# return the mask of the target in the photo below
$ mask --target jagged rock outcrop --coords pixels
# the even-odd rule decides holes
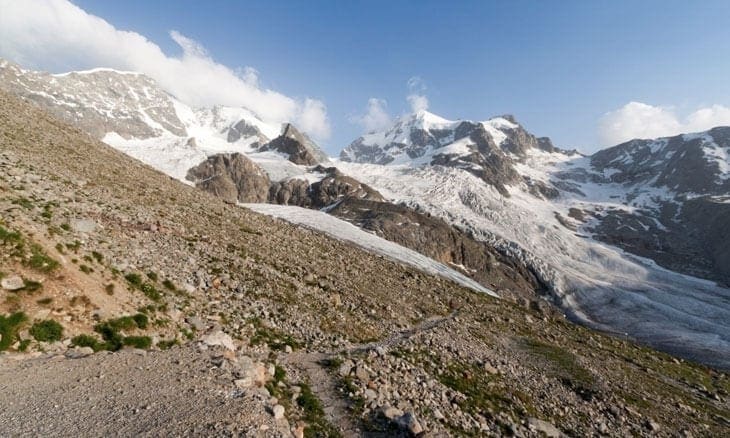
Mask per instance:
[[[269,198],[270,202],[285,205],[296,205],[308,208],[322,208],[330,206],[344,199],[352,198],[376,201],[383,201],[384,199],[380,193],[369,186],[360,182],[353,178],[344,174],[336,168],[332,167],[327,168],[320,165],[311,170],[324,175],[322,179],[311,184],[304,180],[295,178],[272,184]]]
[[[183,123],[178,117],[171,96],[160,88],[155,81],[143,74],[131,72],[123,72],[110,69],[97,69],[84,72],[75,72],[59,75],[52,75],[48,73],[25,70],[8,61],[0,59],[0,88],[21,96],[33,102],[62,120],[76,125],[96,138],[101,138],[111,131],[124,138],[136,138],[141,139],[159,136],[165,131],[183,137],[187,135],[186,129]]]
[[[410,163],[417,165],[438,165],[463,169],[475,175],[494,187],[505,197],[509,196],[507,187],[518,183],[523,180],[515,169],[515,162],[524,158],[530,149],[538,149],[550,151],[557,150],[547,138],[537,138],[528,132],[509,115],[494,118],[484,122],[458,121],[450,121],[424,111],[400,119],[388,131],[367,134],[359,138],[342,151],[340,158],[344,161],[380,164]],[[549,191],[547,187],[542,193]]]
[[[281,135],[262,147],[262,151],[270,150],[279,152],[287,155],[289,161],[301,165],[316,165],[328,161],[327,155],[310,139],[303,133],[299,131],[291,124],[286,123],[283,128]]]
[[[229,202],[265,202],[268,198],[270,183],[268,176],[261,168],[245,156],[239,153],[220,154],[209,157],[206,161],[189,170],[186,179],[194,183],[197,187],[220,197]]]
[[[730,168],[727,158],[730,153],[730,127],[718,127],[703,133],[687,134],[652,140],[633,140],[598,152],[590,158],[591,166],[605,175],[608,183],[617,183],[627,188],[627,203],[648,195],[652,206],[629,211],[622,209],[609,209],[593,214],[598,219],[590,229],[599,239],[641,256],[651,258],[661,265],[673,270],[730,285],[730,265],[728,261],[727,238],[730,227],[730,209],[727,198],[730,193]]]
[[[520,296],[534,299],[536,294],[544,292],[545,288],[532,272],[513,258],[500,253],[487,243],[477,241],[467,234],[441,220],[403,205],[349,197],[332,208],[329,213],[355,224],[364,229],[369,230],[386,239],[392,241],[454,267],[485,286],[497,290],[502,295]]]
[[[242,138],[249,138],[253,137],[259,139],[250,145],[255,148],[267,142],[267,137],[254,125],[243,119],[227,129],[227,140],[230,144],[238,141]]]

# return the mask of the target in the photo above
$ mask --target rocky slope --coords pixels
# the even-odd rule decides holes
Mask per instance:
[[[302,436],[305,432],[324,436],[383,435],[575,435],[580,436],[673,435],[721,436],[730,424],[729,381],[725,374],[577,326],[560,318],[474,292],[305,229],[255,214],[174,180],[114,150],[8,94],[0,93],[0,203],[3,213],[0,267],[5,280],[19,275],[24,281],[23,290],[2,290],[3,336],[12,340],[2,361],[0,429],[3,435],[36,434],[63,435],[78,431],[157,431],[161,434]],[[125,350],[73,359],[90,353],[82,347],[68,349],[71,336],[90,335],[109,349],[123,341],[152,351]],[[49,318],[64,327],[59,342],[38,341],[27,327]],[[145,313],[150,323],[143,325],[120,316]],[[12,312],[25,312],[27,323],[7,316]],[[43,412],[37,419],[21,421],[30,412]]]
[[[52,75],[24,70],[5,61],[0,67],[11,91],[32,100],[115,147],[153,166],[230,202],[266,202],[320,209],[328,209],[346,200],[386,201],[378,191],[333,167],[329,159],[313,141],[290,124],[284,124],[279,132],[277,126],[266,124],[244,109],[219,107],[193,110],[168,95],[143,75],[136,75],[104,69],[63,75]],[[432,232],[445,233],[428,239],[406,239],[408,247],[446,263],[453,263],[452,257],[447,255],[463,252],[461,245],[449,237],[454,231],[443,222],[439,227],[427,227]],[[472,256],[465,267],[467,273],[489,288],[496,277],[478,257]],[[483,150],[494,150],[494,143],[483,126],[467,124],[459,128],[460,135],[474,138]],[[178,126],[183,126],[182,130],[165,130],[162,122],[147,113],[152,101],[138,99],[139,95],[154,96],[155,105],[169,109],[164,114]],[[509,140],[512,149],[519,150],[524,142],[537,145],[539,141],[518,127]],[[504,176],[485,164],[480,174],[498,184]],[[515,127],[514,120],[508,118],[493,121],[485,125],[494,132],[492,125]],[[134,123],[120,128],[114,119],[121,113]],[[535,297],[534,289],[510,288],[520,294]],[[77,107],[99,108],[92,114],[72,112]],[[381,236],[397,242],[404,242],[395,233],[386,233]],[[432,240],[448,246],[434,252]],[[386,209],[391,208],[383,205],[377,212],[383,212],[383,221],[388,221]],[[88,88],[79,98],[72,95],[84,87]],[[423,141],[429,141],[430,135],[424,131],[421,135]],[[67,77],[79,83],[70,87]],[[531,279],[525,279],[524,285],[535,283]],[[66,99],[51,98],[49,93]],[[414,217],[420,214],[414,211],[409,214]],[[517,272],[525,272],[524,265]],[[135,129],[139,124],[147,127]]]
[[[105,90],[108,84],[112,92],[93,92],[105,98],[81,100],[73,104],[105,109],[96,116],[100,117],[122,108],[157,131],[152,138],[143,133],[127,138],[113,131],[102,136],[105,142],[179,179],[185,179],[232,201],[266,201],[329,209],[350,198],[390,202],[439,219],[448,226],[430,240],[451,244],[436,253],[447,264],[451,254],[462,250],[460,241],[451,239],[451,227],[511,261],[506,266],[519,266],[520,283],[544,285],[552,301],[571,317],[599,329],[625,333],[659,348],[720,367],[730,367],[729,289],[675,273],[686,273],[721,282],[726,282],[726,201],[727,145],[721,129],[709,133],[652,141],[634,141],[589,157],[555,148],[548,139],[533,136],[508,115],[483,122],[449,121],[424,111],[401,119],[389,130],[365,135],[345,150],[335,169],[308,165],[324,157],[311,141],[288,124],[282,128],[266,123],[242,108],[190,109],[170,96],[166,97],[187,132],[182,136],[167,129],[134,103],[140,94],[125,72],[97,71],[76,73],[76,77],[97,76],[91,86]],[[7,77],[28,97],[54,90],[59,97],[74,92],[54,76],[23,71],[5,62],[1,68],[14,73]],[[486,265],[469,256],[478,266],[464,268],[486,285],[503,274],[485,269]],[[435,254],[429,242],[414,235],[407,245],[424,253]],[[42,106],[66,105],[65,100],[40,100]],[[701,195],[688,191],[711,183]],[[700,172],[708,177],[692,179],[692,174]],[[379,209],[387,223],[389,213]],[[364,160],[388,165],[370,165]],[[163,99],[165,92],[153,93]]]

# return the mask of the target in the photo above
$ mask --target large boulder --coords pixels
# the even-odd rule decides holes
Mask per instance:
[[[203,162],[188,171],[186,178],[194,183],[196,187],[220,197],[229,202],[259,203],[267,201],[269,197],[270,181],[264,170],[245,156],[239,153],[219,154],[211,156]]]
[[[269,202],[285,205],[296,205],[308,208],[322,208],[331,206],[347,198],[352,198],[376,201],[383,201],[384,199],[378,191],[367,185],[355,179],[344,174],[334,167],[326,167],[319,165],[311,171],[325,175],[322,179],[311,184],[303,179],[290,179],[272,184],[269,198]]]
[[[282,130],[282,134],[278,137],[262,147],[261,151],[275,151],[286,155],[288,160],[296,164],[303,165],[315,165],[329,161],[327,155],[310,139],[305,134],[300,132],[292,124],[285,124]]]

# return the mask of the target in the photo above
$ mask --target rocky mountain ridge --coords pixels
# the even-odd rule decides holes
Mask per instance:
[[[625,333],[674,353],[720,365],[730,361],[725,299],[728,289],[665,271],[637,255],[648,257],[670,269],[723,282],[726,253],[722,238],[727,229],[722,195],[711,195],[706,199],[670,189],[672,175],[691,175],[693,171],[666,173],[660,187],[647,184],[638,168],[627,159],[589,157],[555,148],[548,139],[532,136],[509,115],[482,122],[450,121],[424,111],[398,120],[391,129],[365,135],[347,148],[333,170],[308,164],[322,157],[313,143],[287,126],[283,132],[262,122],[243,109],[221,108],[195,111],[175,103],[176,113],[187,129],[185,137],[168,132],[151,138],[125,138],[113,132],[103,136],[105,142],[179,179],[195,183],[233,202],[265,201],[298,205],[351,215],[336,206],[363,199],[391,203],[367,208],[382,215],[380,219],[368,218],[383,233],[423,253],[434,254],[443,262],[464,259],[477,264],[463,267],[473,277],[509,278],[511,266],[520,266],[521,285],[549,292],[549,298],[572,318],[597,328]],[[404,233],[402,239],[395,230],[403,216],[394,205],[405,206],[412,212],[405,216],[414,227],[441,220],[437,241],[447,246],[436,253],[419,233]],[[459,239],[451,239],[454,232],[511,260],[492,272],[481,258],[456,256],[465,246]],[[679,142],[698,146],[704,152],[692,162],[721,179],[724,145],[689,141]],[[613,167],[620,161],[628,166],[625,172]],[[623,149],[641,148],[639,142]],[[349,219],[363,224],[356,214]],[[624,248],[627,254],[604,243]],[[705,316],[698,319],[695,307]]]
[[[728,381],[726,374],[577,326],[536,306],[499,300],[374,255],[311,230],[262,216],[183,184],[111,148],[16,97],[0,91],[0,205],[3,211],[0,269],[5,278],[23,276],[26,290],[1,290],[0,317],[25,312],[30,321],[17,323],[18,318],[3,319],[3,336],[10,335],[9,352],[1,353],[0,430],[4,435],[27,434],[68,435],[74,431],[245,436],[437,436],[471,434],[483,436],[600,435],[721,435],[729,424]],[[28,328],[49,318],[63,327],[59,341],[36,341]],[[95,339],[101,351],[73,344]],[[27,412],[54,412],[29,422]],[[109,351],[120,340],[138,346]]]

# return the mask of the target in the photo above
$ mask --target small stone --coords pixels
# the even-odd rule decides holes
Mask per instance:
[[[20,276],[14,275],[15,276],[10,276],[2,279],[0,282],[1,287],[6,290],[12,291],[19,290],[25,287],[25,282]]]
[[[483,367],[485,371],[489,374],[497,374],[498,372],[498,370],[493,366],[489,363],[485,363]]]
[[[364,391],[364,395],[366,399],[371,400],[375,399],[377,397],[377,393],[373,390],[371,389],[367,389]]]
[[[383,415],[390,420],[395,420],[400,417],[404,414],[403,411],[395,407],[389,406],[382,408]]]
[[[338,374],[343,377],[347,376],[351,373],[353,366],[354,368],[354,364],[351,360],[347,360],[341,364],[338,370]]]
[[[542,420],[532,417],[527,419],[528,427],[538,432],[541,432],[550,438],[557,438],[562,437],[565,435],[552,424],[546,421]]]
[[[232,338],[229,335],[219,330],[202,337],[201,341],[208,346],[222,346],[227,349],[235,351],[236,348]]]
[[[66,351],[65,356],[70,359],[77,359],[81,358],[86,357],[95,353],[91,347],[76,347]]]
[[[358,366],[355,372],[355,377],[356,375],[357,379],[364,383],[368,382],[369,380],[369,372],[362,366]]]
[[[295,438],[304,438],[304,426],[302,426],[300,425],[292,430],[292,434],[293,434]]]
[[[234,382],[235,386],[242,389],[247,388],[253,386],[253,380],[251,377],[247,376],[245,378],[239,379],[234,380]]]
[[[408,412],[396,420],[401,428],[409,431],[413,435],[417,435],[423,432],[423,429],[420,423],[412,413]]]
[[[293,350],[291,346],[289,345],[285,345],[285,353],[289,354],[293,352]]]
[[[80,233],[91,233],[96,229],[97,225],[93,220],[87,219],[75,219],[70,221],[70,225],[73,230]]]
[[[284,418],[285,408],[281,405],[275,405],[272,410],[274,418],[277,420]]]

